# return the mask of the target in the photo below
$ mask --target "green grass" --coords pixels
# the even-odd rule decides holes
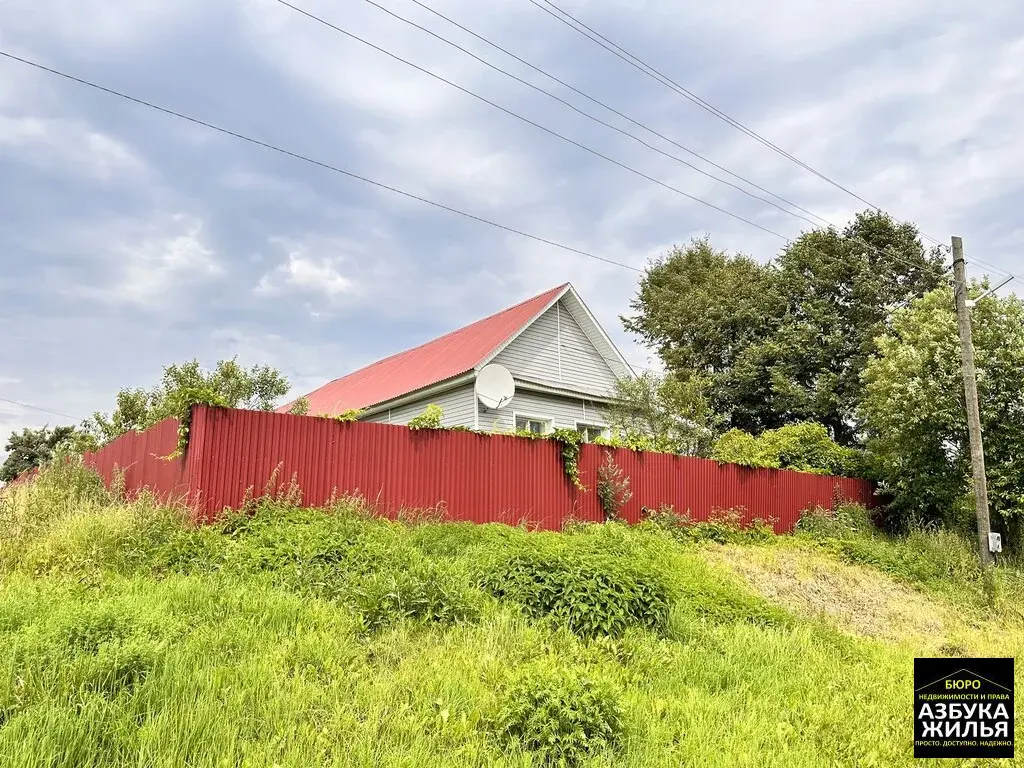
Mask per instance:
[[[899,541],[858,533],[843,539],[812,533],[783,539],[729,531],[727,546],[660,524],[579,526],[566,533],[533,533],[507,526],[378,521],[351,499],[325,510],[302,510],[274,501],[212,527],[192,528],[177,510],[142,500],[125,504],[104,491],[88,474],[72,467],[45,473],[36,484],[0,498],[0,765],[14,767],[153,766],[527,766],[558,762],[591,766],[910,766],[912,661],[924,646],[913,639],[885,641],[855,634],[826,619],[772,602],[725,564],[734,552],[797,549],[823,567],[852,561],[881,582],[892,577],[921,591],[925,603],[964,617],[953,630],[964,653],[1015,655],[1024,649],[1024,627],[1011,608],[1024,595],[1017,570],[1001,568],[994,605],[952,541],[938,537]],[[717,526],[705,538],[723,537]]]

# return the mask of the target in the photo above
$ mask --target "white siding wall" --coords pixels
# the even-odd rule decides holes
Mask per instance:
[[[428,405],[435,404],[442,408],[444,415],[442,421],[442,426],[465,426],[470,428],[474,427],[474,394],[473,383],[433,396],[428,397],[390,410],[390,419],[387,411],[368,417],[366,421],[397,424],[406,424],[414,417],[422,414]]]
[[[589,424],[602,425],[606,424],[606,420],[597,406],[589,401],[537,392],[530,392],[519,389],[509,405],[497,411],[480,407],[480,430],[485,431],[509,431],[514,429],[514,414],[552,420],[554,428],[576,428],[578,422]]]
[[[550,308],[495,358],[494,362],[504,365],[515,376],[542,383],[556,384],[597,394],[613,392],[615,374],[561,302]]]

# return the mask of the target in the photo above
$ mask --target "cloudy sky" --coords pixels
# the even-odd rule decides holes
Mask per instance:
[[[163,364],[197,357],[206,364],[231,356],[282,368],[300,394],[379,357],[419,343],[562,282],[571,280],[631,361],[644,364],[649,354],[625,335],[618,320],[635,289],[637,273],[520,237],[0,58],[0,437],[16,428],[69,421],[11,400],[75,417],[109,409],[118,387],[153,385]],[[625,170],[271,0],[6,0],[0,7],[0,49],[493,221],[636,267],[673,244],[707,233],[716,245],[770,259],[783,240]],[[1024,225],[1020,217],[1024,156],[1024,13],[1016,0],[860,0],[856,2],[718,0],[564,0],[564,8],[720,109],[863,197],[946,242],[952,233],[963,235],[969,257],[1024,274]],[[695,152],[839,225],[864,206],[583,38],[528,0],[424,0],[424,4]],[[790,238],[809,225],[607,129],[362,0],[294,0],[295,4],[415,64],[679,190]],[[722,176],[704,163],[516,62],[410,0],[374,1],[672,154]]]

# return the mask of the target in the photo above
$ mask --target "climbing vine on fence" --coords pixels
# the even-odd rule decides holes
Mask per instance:
[[[167,407],[170,414],[179,421],[176,449],[166,458],[173,459],[182,456],[188,447],[192,416],[194,406],[201,405],[220,407],[229,407],[226,400],[220,393],[209,387],[186,386],[168,394]]]
[[[560,452],[565,473],[575,486],[581,490],[585,490],[585,487],[580,480],[578,463],[583,437],[578,431],[571,429],[556,429],[548,436],[560,444]]]

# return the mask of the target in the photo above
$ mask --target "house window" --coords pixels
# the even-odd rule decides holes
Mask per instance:
[[[603,426],[591,424],[577,423],[576,428],[579,433],[583,436],[584,441],[590,443],[600,437],[608,437],[608,428]]]
[[[526,431],[538,434],[543,434],[549,432],[551,427],[551,421],[548,419],[543,419],[536,417],[515,415],[515,427],[517,431]]]

